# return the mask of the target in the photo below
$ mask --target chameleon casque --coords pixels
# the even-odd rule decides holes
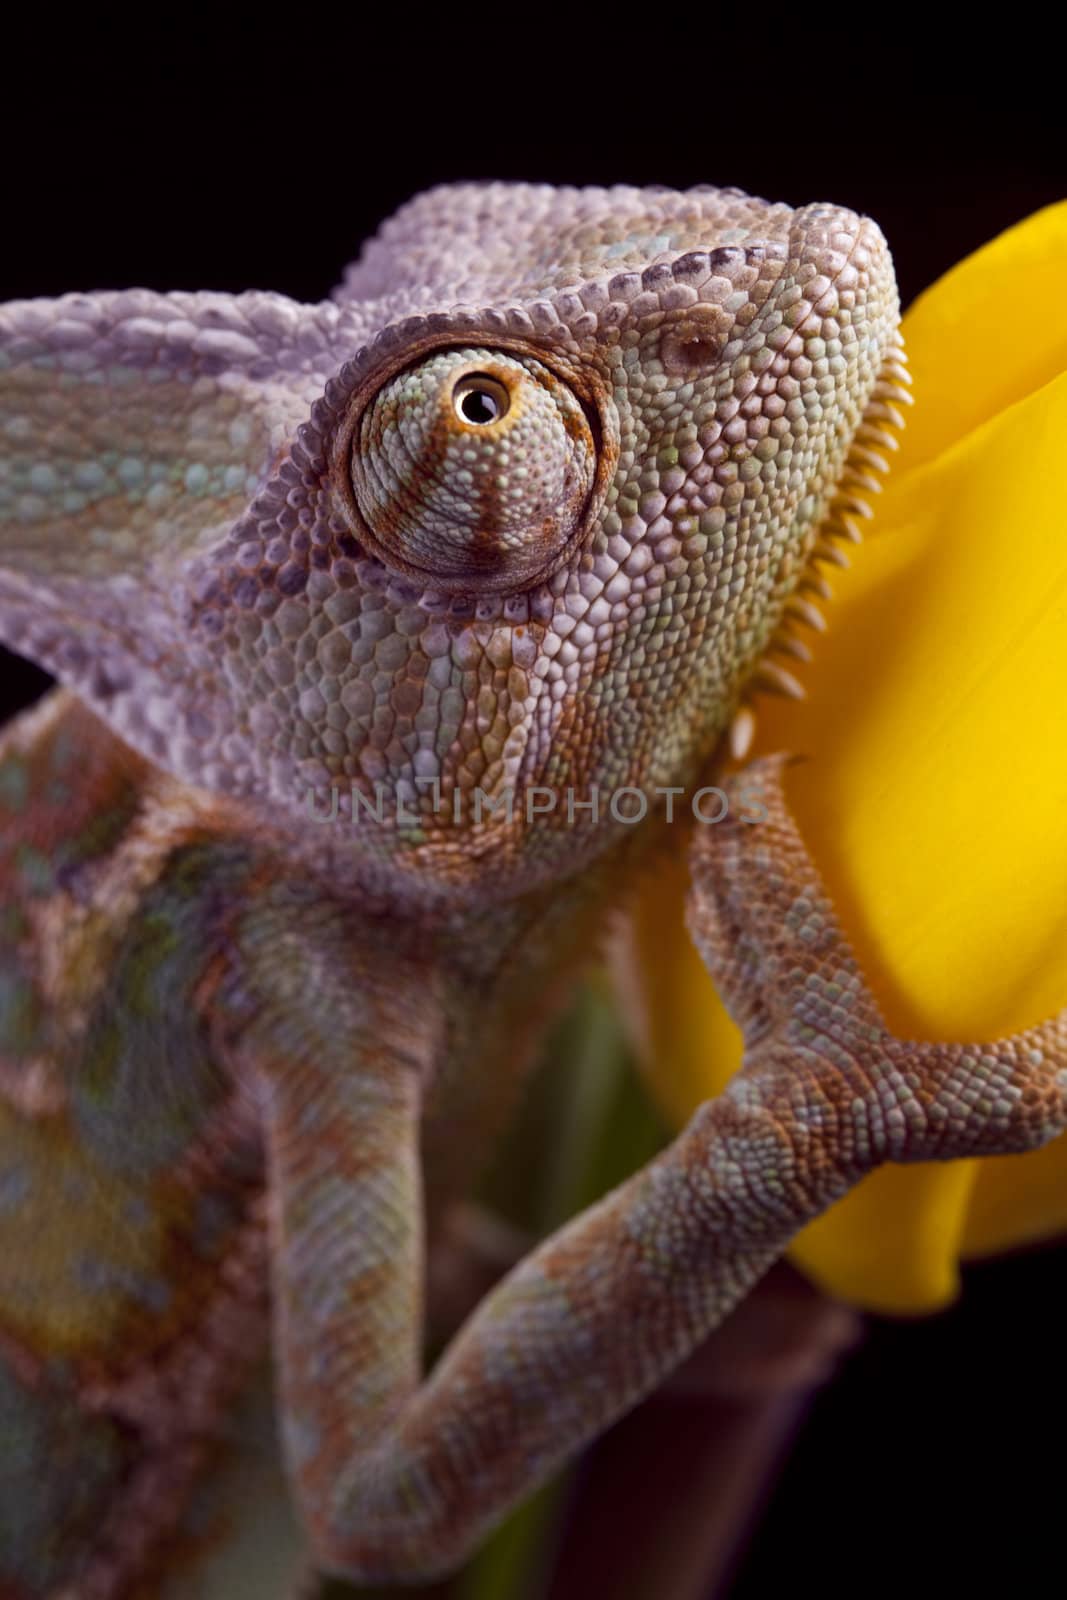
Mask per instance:
[[[488,185],[449,186],[416,198],[383,227],[328,303],[304,306],[277,294],[105,292],[10,304],[0,310],[0,631],[7,644],[53,671],[61,685],[6,730],[0,755],[0,1595],[108,1600],[151,1593],[180,1542],[183,1509],[267,1331],[268,1285],[282,1446],[313,1563],[350,1579],[411,1580],[453,1568],[512,1504],[652,1387],[731,1309],[801,1227],[878,1163],[1019,1151],[1065,1125],[1067,1020],[976,1046],[899,1042],[882,1023],[782,800],[779,760],[750,766],[717,827],[681,826],[685,800],[725,743],[743,753],[752,686],[793,687],[776,654],[788,649],[872,480],[906,391],[892,260],[876,225],[844,208],[771,204],[733,191]],[[691,850],[690,930],[746,1035],[743,1069],[652,1164],[525,1257],[474,1310],[428,1376],[421,1371],[425,1253],[513,1107],[546,1019],[565,1002],[637,871],[662,848]]]

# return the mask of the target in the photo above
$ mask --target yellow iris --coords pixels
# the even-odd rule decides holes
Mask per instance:
[[[761,701],[755,753],[783,748],[809,757],[788,772],[788,800],[891,1028],[905,1038],[991,1038],[1043,1020],[1067,1004],[1067,202],[1036,214],[958,265],[919,299],[903,321],[917,399],[865,544],[847,575],[834,572],[830,628],[804,675],[807,703]],[[792,1259],[827,1290],[866,1307],[890,1311],[928,1311],[952,1299],[959,1261],[1067,1231],[1067,1137],[1025,1156],[882,1168],[797,1237]],[[740,1041],[684,932],[681,907],[686,875],[681,867],[648,885],[636,920],[649,1032],[649,1077],[660,1102],[677,1123],[725,1084],[740,1060]]]

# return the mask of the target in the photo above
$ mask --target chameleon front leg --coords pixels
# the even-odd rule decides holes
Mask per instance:
[[[283,1069],[265,1096],[268,1150],[279,1225],[275,1255],[276,1333],[286,1453],[316,1557],[326,1571],[358,1580],[427,1578],[455,1566],[504,1511],[660,1380],[713,1327],[780,1252],[795,1226],[845,1185],[830,1169],[818,1199],[793,1183],[788,1204],[761,1205],[759,1175],[748,1170],[747,1145],[765,1145],[767,1166],[785,1175],[794,1164],[789,1139],[758,1106],[733,1095],[707,1107],[664,1157],[536,1249],[488,1295],[421,1386],[416,1370],[421,1276],[417,1168],[419,1072],[414,1062],[399,1070],[378,1046],[339,1075],[308,1060]]]
[[[421,1085],[436,1047],[428,985],[393,976],[390,1022],[377,1003],[339,1044],[322,1026],[305,1028],[297,1053],[260,1048],[259,1066],[269,1081],[264,1110],[277,1212],[277,1343],[288,1459],[317,1560],[329,1572],[361,1580],[426,1578],[455,1566],[509,1507],[652,1388],[701,1341],[778,1256],[796,1231],[880,1162],[1003,1152],[1039,1145],[1063,1126],[1067,1109],[1067,1017],[991,1045],[910,1044],[885,1029],[786,811],[773,764],[746,776],[769,813],[758,829],[728,822],[702,833],[694,852],[693,932],[746,1034],[744,1065],[723,1095],[701,1107],[680,1137],[649,1166],[538,1247],[483,1300],[425,1382],[418,1382],[418,1353],[422,1273],[417,1148]],[[318,996],[313,1009],[338,1021],[339,1011]]]

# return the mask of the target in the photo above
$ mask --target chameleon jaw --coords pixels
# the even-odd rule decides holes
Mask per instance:
[[[815,529],[804,568],[746,688],[727,731],[726,748],[732,761],[744,761],[752,748],[758,725],[752,697],[762,692],[799,700],[807,696],[801,679],[774,657],[786,656],[803,665],[811,659],[810,648],[795,630],[797,624],[822,634],[828,625],[816,601],[830,601],[833,591],[820,570],[820,563],[847,569],[851,563],[842,545],[862,543],[862,522],[874,519],[868,496],[881,493],[881,477],[888,473],[906,420],[900,407],[914,404],[904,338],[898,328],[848,450],[842,471],[825,513]]]

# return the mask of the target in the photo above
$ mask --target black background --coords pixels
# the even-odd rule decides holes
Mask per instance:
[[[811,7],[778,17],[764,9],[735,21],[654,7],[643,23],[606,11],[581,38],[572,19],[535,19],[483,8],[455,13],[432,39],[408,10],[361,25],[309,8],[215,20],[144,7],[137,20],[99,11],[78,26],[51,14],[8,47],[3,143],[0,298],[139,284],[161,289],[266,287],[306,300],[326,294],[363,238],[398,202],[432,182],[459,177],[530,178],[558,182],[719,182],[795,203],[831,198],[877,216],[893,246],[905,303],[962,255],[1036,208],[1067,194],[1061,92],[1034,69],[1055,47],[1030,19],[998,18],[1022,48],[976,68],[962,32],[940,62],[929,59],[928,22],[913,44],[854,37],[852,16]],[[740,1600],[808,1587],[824,1597],[1001,1589],[1024,1594],[1062,1583],[1064,1402],[1062,1249],[971,1268],[961,1304],[938,1319],[873,1325],[866,1345],[819,1401],[732,1593]],[[6,713],[46,680],[6,657],[0,687]],[[1040,306],[1005,305],[1004,317],[1041,316]]]

